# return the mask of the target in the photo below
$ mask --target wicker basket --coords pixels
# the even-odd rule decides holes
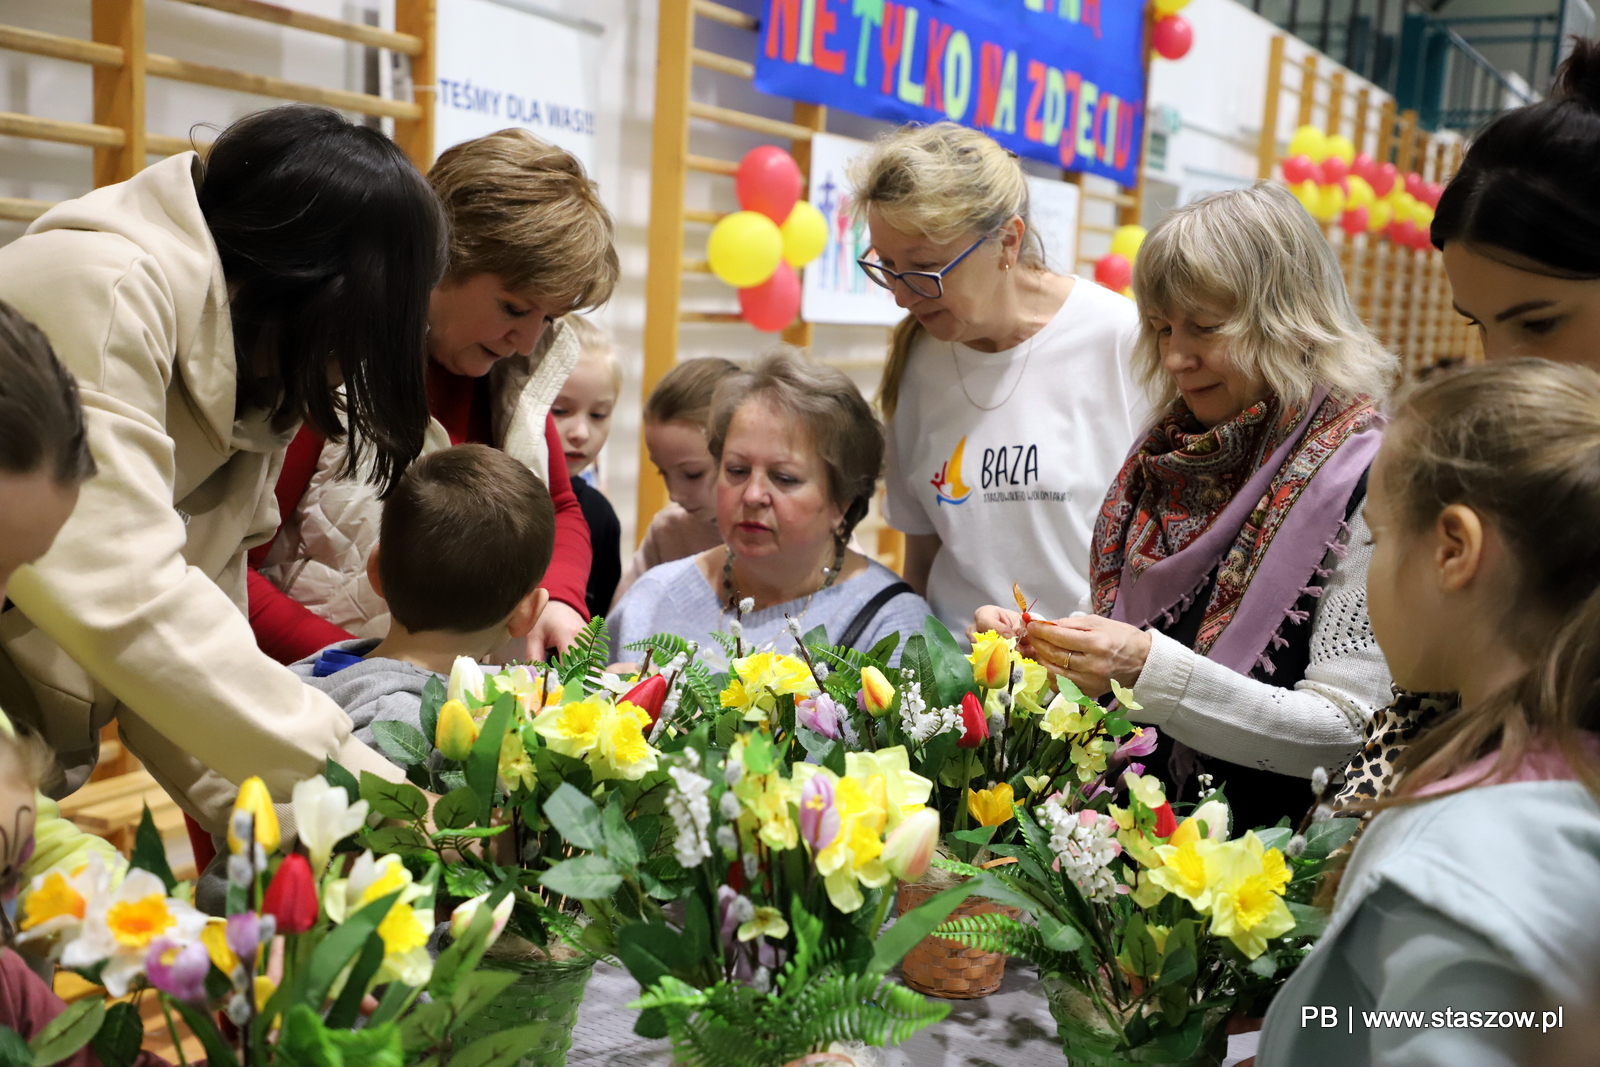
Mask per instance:
[[[906,985],[927,995],[947,999],[974,999],[988,996],[998,989],[1004,977],[1005,954],[988,952],[939,937],[928,936],[912,948],[901,964],[903,978]],[[988,913],[999,913],[1018,917],[1017,909],[999,905],[982,898],[970,898],[962,903],[950,914],[949,919]],[[896,910],[902,915],[920,905],[940,890],[919,884],[900,886]]]
[[[564,1067],[579,1006],[594,965],[593,958],[571,961],[528,960],[509,961],[484,957],[480,969],[516,972],[520,976],[462,1025],[458,1045],[464,1045],[475,1039],[516,1027],[543,1024],[542,1033],[532,1041],[519,1061],[520,1067]]]

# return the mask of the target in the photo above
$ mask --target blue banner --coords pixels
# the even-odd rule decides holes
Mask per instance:
[[[1132,0],[972,0],[959,4],[938,0],[762,0],[755,83],[759,91],[896,122],[952,120],[983,131],[1017,154],[1110,178],[1126,186],[1135,184],[1142,136],[1145,88],[1141,58],[1144,4]]]

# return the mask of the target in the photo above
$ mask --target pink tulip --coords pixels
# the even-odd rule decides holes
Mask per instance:
[[[197,1001],[204,999],[205,983],[211,964],[208,952],[204,944],[198,941],[179,947],[175,942],[163,937],[155,940],[151,945],[146,958],[145,970],[150,983],[159,990],[181,1001]]]
[[[843,735],[840,724],[841,710],[838,705],[828,694],[819,692],[816,696],[803,699],[796,703],[796,719],[799,724],[831,740],[837,740]]]
[[[820,771],[812,775],[802,788],[799,808],[800,830],[803,839],[814,854],[830,846],[840,833],[840,815],[834,802],[834,786],[827,774]]]

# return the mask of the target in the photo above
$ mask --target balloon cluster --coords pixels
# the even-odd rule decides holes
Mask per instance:
[[[1146,230],[1139,225],[1120,225],[1113,233],[1110,252],[1095,263],[1094,277],[1096,282],[1114,291],[1128,295],[1133,265],[1146,234]]]
[[[1192,48],[1194,37],[1192,25],[1177,12],[1187,5],[1191,0],[1152,0],[1155,21],[1151,31],[1151,46],[1162,58],[1172,61],[1182,59]]]
[[[765,332],[779,332],[795,319],[800,310],[801,288],[797,270],[821,254],[827,241],[827,224],[820,211],[800,197],[803,182],[799,166],[790,154],[774,146],[762,146],[747,153],[740,162],[734,180],[740,210],[723,217],[712,230],[707,247],[707,262],[716,277],[737,289],[742,314],[748,323]]]
[[[1431,248],[1430,227],[1442,190],[1441,184],[1426,181],[1415,171],[1402,175],[1393,163],[1379,163],[1365,153],[1358,154],[1350,140],[1340,135],[1329,135],[1307,124],[1296,129],[1280,167],[1285,183],[1311,216],[1324,224],[1337,222],[1350,237],[1359,233],[1382,234],[1399,246],[1423,250]]]

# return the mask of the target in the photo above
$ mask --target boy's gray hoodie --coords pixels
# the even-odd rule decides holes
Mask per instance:
[[[367,744],[373,744],[371,723],[382,720],[400,721],[420,730],[420,707],[423,688],[429,679],[439,675],[403,661],[386,658],[361,659],[347,666],[329,665],[338,668],[320,677],[316,677],[318,661],[329,651],[357,657],[363,657],[380,643],[378,639],[356,639],[337,643],[289,666],[291,670],[308,684],[325,692],[346,711],[352,721],[354,735]]]

